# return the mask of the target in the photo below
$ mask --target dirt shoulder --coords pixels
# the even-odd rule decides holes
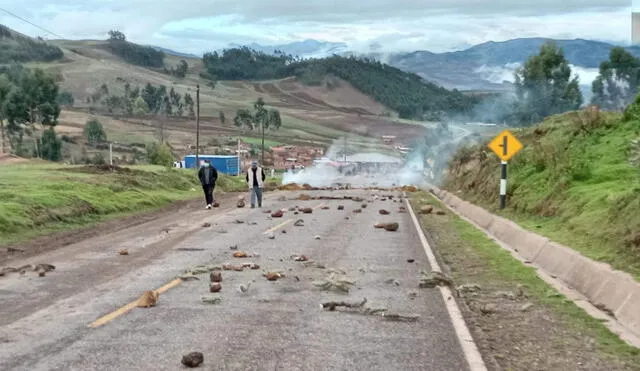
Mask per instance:
[[[471,225],[447,211],[444,215],[428,214],[419,216],[424,230],[444,267],[453,278],[460,292],[459,300],[461,309],[489,369],[499,370],[640,370],[640,350],[627,345],[601,323],[591,317],[569,300],[537,277],[534,268],[525,266]],[[441,204],[428,193],[417,193],[412,201],[416,211],[426,204],[441,208]]]

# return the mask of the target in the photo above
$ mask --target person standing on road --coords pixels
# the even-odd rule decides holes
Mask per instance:
[[[256,161],[253,161],[250,168],[247,171],[246,176],[246,180],[250,190],[251,196],[251,208],[255,208],[256,202],[257,200],[258,207],[262,207],[263,186],[266,178],[264,171],[257,163]]]
[[[214,202],[213,196],[213,192],[217,179],[218,174],[216,169],[211,165],[209,160],[205,160],[203,166],[199,170],[198,176],[204,191],[206,203],[206,209],[211,209]]]

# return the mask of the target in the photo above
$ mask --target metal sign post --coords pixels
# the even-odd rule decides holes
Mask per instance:
[[[507,177],[507,161],[523,148],[523,146],[521,142],[507,130],[505,130],[493,139],[488,146],[501,160],[500,198],[500,209],[504,209],[506,205]]]

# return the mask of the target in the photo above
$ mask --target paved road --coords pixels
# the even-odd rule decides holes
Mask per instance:
[[[170,216],[159,224],[148,223],[100,240],[100,245],[88,240],[42,256],[36,261],[55,264],[57,269],[43,278],[31,273],[0,278],[0,370],[181,370],[181,355],[191,351],[202,351],[206,358],[201,370],[463,370],[468,368],[439,290],[417,288],[420,271],[430,267],[409,215],[397,213],[400,203],[377,200],[360,214],[351,213],[360,204],[347,200],[275,201],[275,193],[265,206],[274,209],[297,205],[315,207],[313,214],[294,215],[287,211],[283,218],[269,219],[262,209],[221,209],[210,212],[199,210],[180,216],[170,232],[159,232],[159,226],[170,221]],[[199,264],[239,263],[240,259],[258,263],[262,269],[238,272],[224,271],[220,304],[203,304],[200,296],[208,294],[208,276],[203,274],[200,281],[185,281],[163,293],[156,308],[136,308],[96,328],[89,328],[89,324],[137,299],[143,291],[161,288],[186,269]],[[367,297],[371,307],[385,307],[397,313],[420,315],[418,322],[393,322],[374,316],[322,310],[319,303],[329,300],[356,301]],[[357,282],[349,295],[321,291],[311,282],[326,277],[328,268],[340,269]],[[376,221],[398,221],[401,228],[396,233],[372,228]],[[308,267],[289,258],[294,254],[304,254],[327,268]],[[231,244],[260,256],[250,259],[232,258]],[[284,270],[286,277],[274,282],[262,278],[262,270]],[[238,290],[239,284],[256,280],[245,294]],[[309,192],[315,195],[344,195],[347,191]],[[350,191],[348,195],[370,197],[369,191]],[[121,257],[116,251],[125,245],[131,255]],[[276,239],[270,239],[265,231],[283,225],[275,230]],[[377,214],[380,207],[392,211],[387,217]],[[292,226],[296,219],[304,219],[304,227]],[[212,223],[210,228],[200,227],[204,220]],[[300,192],[291,192],[286,195],[294,199]],[[396,279],[399,285],[387,283],[386,279]],[[330,206],[329,211],[318,207],[323,203]],[[346,206],[344,211],[337,210],[338,203]]]

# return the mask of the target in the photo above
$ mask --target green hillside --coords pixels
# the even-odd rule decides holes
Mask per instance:
[[[526,147],[509,162],[508,181],[508,207],[504,215],[534,231],[573,248],[594,259],[609,263],[640,278],[640,149],[640,103],[634,103],[623,117],[615,114],[602,114],[592,111],[579,111],[551,117],[539,125],[523,130],[515,130],[514,133]],[[474,147],[461,149],[451,162],[451,168],[444,187],[477,204],[496,211],[499,195],[500,162],[484,143]]]
[[[370,96],[386,106],[398,112],[401,118],[409,118],[435,120],[441,118],[446,114],[453,115],[468,113],[481,98],[464,95],[458,91],[450,91],[423,80],[418,75],[405,72],[374,60],[363,58],[333,56],[328,58],[303,60],[282,54],[270,55],[244,47],[225,50],[222,54],[208,53],[204,55],[203,60],[206,70],[204,77],[226,80],[254,80],[277,79],[295,75],[309,85],[319,84],[326,75],[334,75],[350,83],[361,92]]]
[[[62,59],[64,55],[61,49],[56,46],[51,45],[43,41],[35,40],[20,34],[0,24],[0,64],[35,62],[49,62]]]

